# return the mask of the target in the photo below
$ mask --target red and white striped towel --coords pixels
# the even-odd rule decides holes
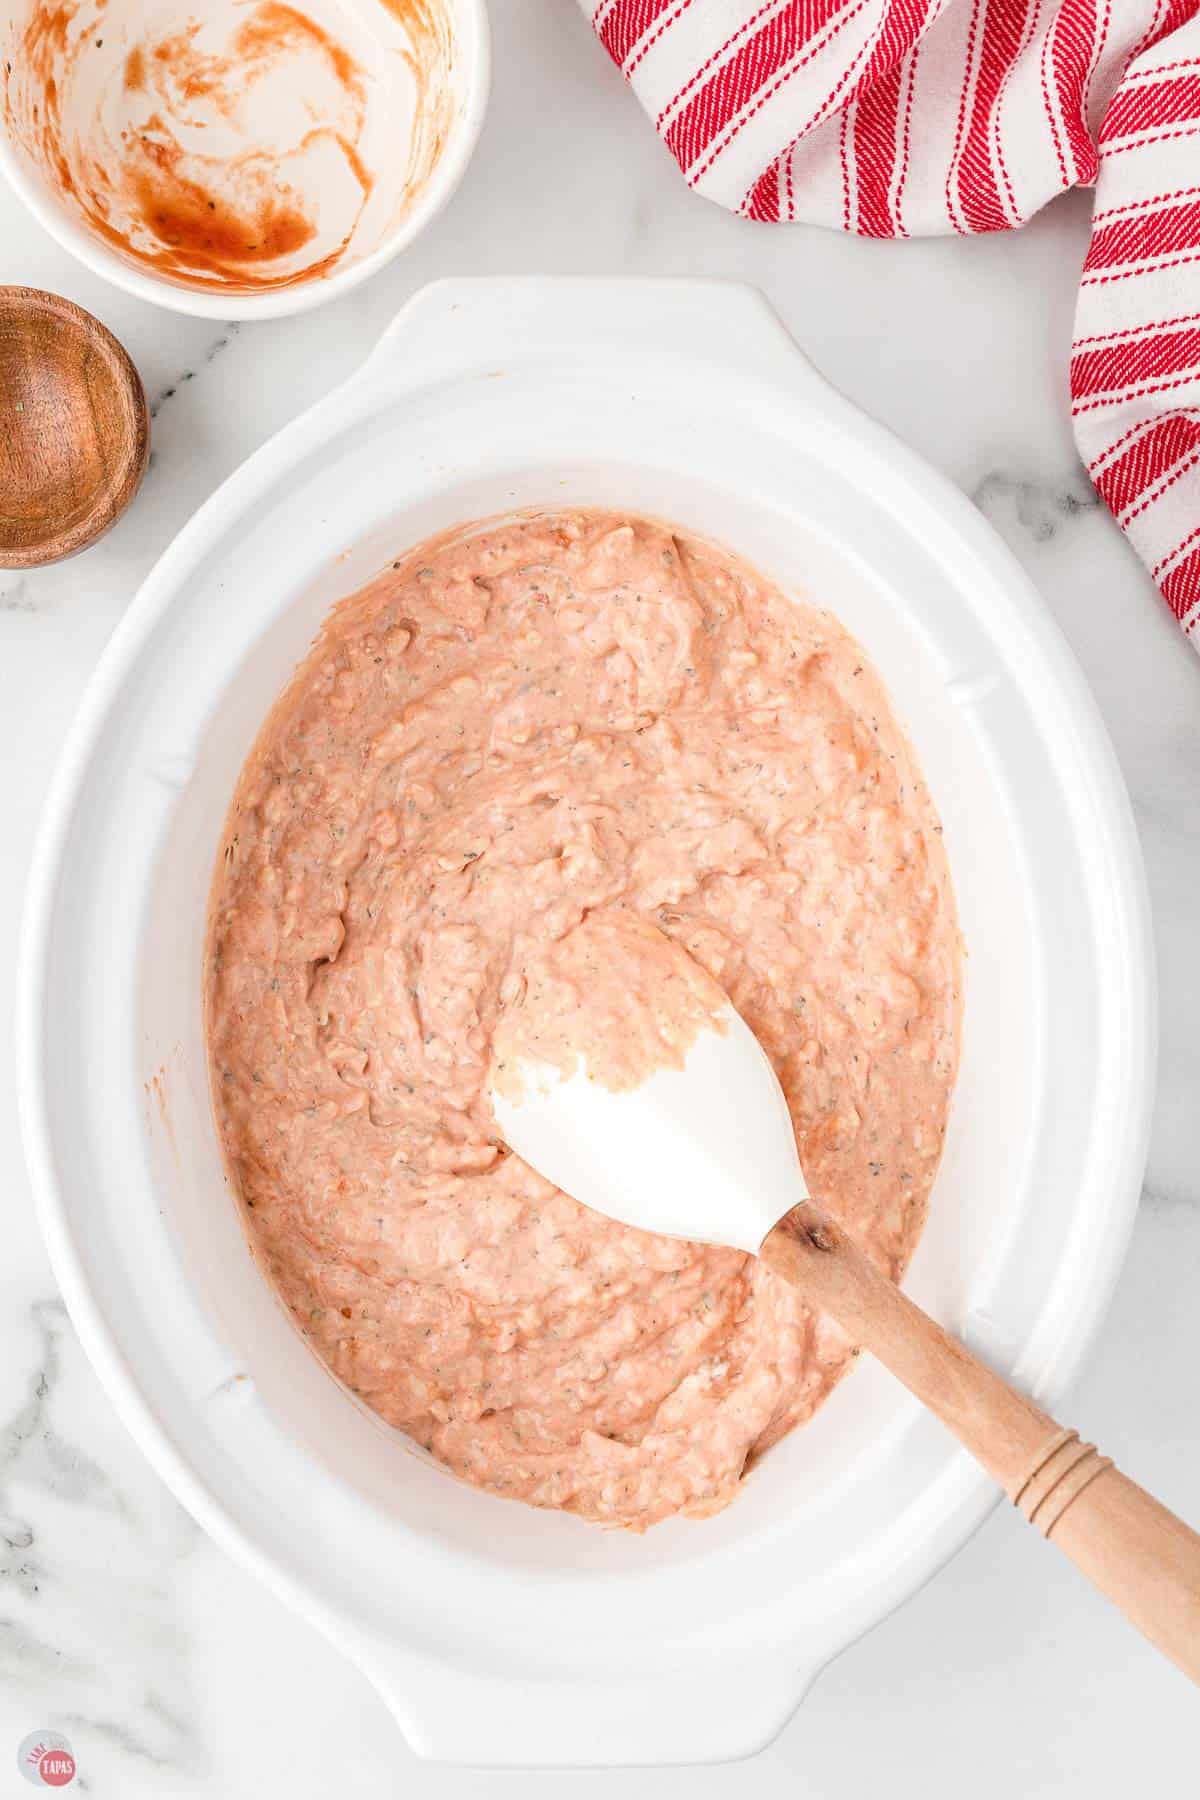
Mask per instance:
[[[1091,477],[1146,564],[1179,622],[1200,649],[1200,0],[581,0],[601,40],[632,85],[692,187],[734,212],[761,221],[804,220],[881,238],[1018,227],[1058,192],[1076,185],[1096,186],[1093,232],[1079,292],[1070,382],[1076,440]]]

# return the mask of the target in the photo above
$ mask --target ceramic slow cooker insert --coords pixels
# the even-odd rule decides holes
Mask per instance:
[[[253,1265],[221,1164],[209,1107],[201,1014],[201,962],[209,875],[236,775],[264,716],[332,604],[409,546],[446,526],[544,504],[625,507],[722,541],[798,595],[835,611],[871,655],[913,740],[944,825],[967,950],[963,1064],[929,1223],[906,1284],[921,1304],[1052,1407],[1093,1336],[1119,1264],[1139,1188],[1153,1078],[1151,953],[1139,852],[1115,760],[1077,669],[1019,567],[964,498],[818,379],[760,297],[741,288],[687,283],[482,281],[437,284],[409,304],[356,377],[261,450],[199,511],[152,572],[107,651],[72,735],[50,804],[31,886],[20,1014],[23,1121],[46,1234],[76,1326],[129,1426],[172,1488],[214,1536],[358,1660],[422,1755],[486,1763],[718,1760],[757,1748],[779,1729],[823,1663],[907,1595],[965,1540],[997,1495],[973,1463],[867,1358],[814,1418],[770,1453],[731,1508],[709,1521],[672,1520],[637,1538],[506,1502],[456,1482],[342,1390],[310,1353]]]

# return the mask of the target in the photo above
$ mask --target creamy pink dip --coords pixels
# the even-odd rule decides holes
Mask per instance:
[[[797,605],[722,550],[644,521],[578,511],[457,533],[424,546],[337,608],[262,731],[238,785],[214,886],[207,971],[208,1029],[218,1123],[259,1260],[313,1347],[349,1387],[463,1478],[496,1493],[634,1528],[727,1504],[751,1464],[825,1398],[853,1354],[843,1335],[750,1257],[641,1234],[585,1210],[502,1147],[484,1090],[498,1029],[516,1007],[554,1040],[565,982],[613,997],[638,957],[626,930],[619,967],[581,969],[571,934],[584,918],[649,920],[709,976],[755,1030],[783,1082],[810,1189],[891,1275],[901,1273],[920,1233],[941,1149],[957,1058],[961,950],[939,827],[910,749],[861,650],[829,616]]]
[[[630,1091],[660,1067],[684,1068],[688,1051],[704,1028],[723,1030],[721,1015],[728,1011],[728,995],[682,946],[644,916],[623,908],[594,910],[564,936],[534,947],[521,967],[508,976],[492,1041],[491,1090],[516,1101],[526,1092],[529,1066],[544,1065],[570,1077],[582,1063],[590,1079],[614,1091]]]

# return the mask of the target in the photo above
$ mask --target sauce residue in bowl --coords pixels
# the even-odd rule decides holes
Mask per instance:
[[[436,0],[371,0],[368,31],[334,7],[273,0],[222,0],[196,17],[174,0],[31,0],[12,55],[6,58],[4,100],[10,132],[83,224],[125,259],[185,284],[248,291],[312,280],[372,250],[420,192],[444,145],[452,109],[448,76],[452,47],[446,15]]]

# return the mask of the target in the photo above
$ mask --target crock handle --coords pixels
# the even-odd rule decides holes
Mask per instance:
[[[1070,1431],[1065,1430],[972,1354],[907,1298],[813,1202],[795,1206],[765,1238],[759,1255],[776,1274],[801,1289],[807,1299],[837,1320],[856,1342],[871,1352],[954,1433],[1044,1536],[1060,1548],[1160,1651],[1200,1685],[1200,1536]]]
[[[422,288],[393,319],[353,381],[373,385],[389,396],[469,371],[502,376],[533,357],[543,363],[558,351],[574,365],[584,351],[595,348],[617,353],[615,379],[619,379],[619,352],[650,351],[691,362],[698,382],[725,367],[744,375],[756,373],[795,392],[806,405],[824,407],[832,414],[854,409],[814,370],[760,290],[741,283],[685,279],[598,279],[567,277],[441,279]]]
[[[358,1660],[390,1709],[414,1754],[435,1762],[492,1767],[593,1767],[721,1762],[751,1755],[772,1741],[801,1702],[817,1671],[790,1667],[787,1658],[749,1662],[735,1658],[680,1675],[655,1674],[616,1684],[584,1677],[571,1681],[538,1674],[505,1678],[446,1665],[400,1647],[376,1642],[359,1650]]]

